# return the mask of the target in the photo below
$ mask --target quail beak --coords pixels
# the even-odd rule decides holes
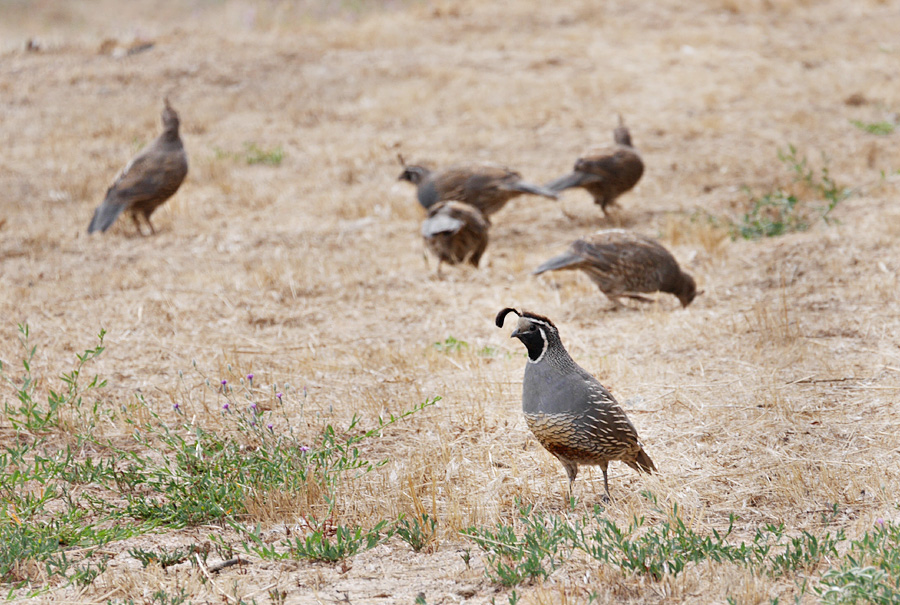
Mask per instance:
[[[514,329],[510,336],[510,338],[516,338],[520,336],[520,334],[518,328]]]

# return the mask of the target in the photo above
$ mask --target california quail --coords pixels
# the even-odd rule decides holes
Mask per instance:
[[[674,294],[684,307],[690,304],[697,294],[695,281],[690,275],[682,271],[674,257],[654,239],[620,229],[602,230],[574,241],[566,252],[547,261],[534,271],[535,275],[548,271],[567,269],[582,269],[616,307],[620,306],[619,297],[624,296],[646,302],[650,300],[637,294],[659,291]]]
[[[584,188],[593,196],[595,204],[600,205],[604,215],[608,216],[607,206],[614,204],[619,196],[633,188],[642,176],[644,167],[641,157],[632,144],[630,133],[619,115],[619,125],[614,132],[615,146],[596,151],[576,161],[573,172],[546,184],[545,187],[557,193],[566,189],[578,187]]]
[[[421,165],[404,165],[404,169],[398,180],[405,180],[417,186],[417,197],[420,204],[427,209],[439,201],[454,200],[466,203],[477,208],[487,217],[499,211],[510,199],[526,193],[544,196],[553,199],[557,198],[556,193],[546,188],[523,181],[520,173],[496,164],[473,164],[453,166],[440,170],[432,171]]]
[[[467,262],[477,267],[488,243],[488,235],[489,223],[478,209],[467,204],[455,201],[438,202],[429,208],[428,215],[422,225],[422,235],[427,246],[439,259],[437,272],[439,276],[441,261],[452,265]]]
[[[88,228],[88,233],[107,230],[124,210],[129,210],[138,232],[142,233],[138,215],[142,215],[154,235],[155,231],[149,216],[178,190],[188,171],[187,157],[179,133],[179,116],[165,98],[165,107],[162,113],[163,132],[128,163],[106,194],[104,201],[96,210]]]
[[[505,317],[511,312],[519,316],[517,326],[510,336],[520,339],[527,349],[528,359],[524,374],[522,404],[526,422],[541,445],[560,460],[568,475],[570,497],[579,464],[599,465],[603,473],[606,500],[609,496],[607,469],[610,461],[619,460],[637,471],[650,472],[658,470],[644,450],[636,430],[614,398],[595,378],[573,361],[561,342],[558,330],[548,318],[528,312],[521,313],[510,307],[498,312],[495,325],[502,328]]]

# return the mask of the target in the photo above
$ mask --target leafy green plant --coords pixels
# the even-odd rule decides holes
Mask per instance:
[[[823,165],[817,174],[810,166],[806,156],[800,157],[792,144],[787,151],[778,150],[778,158],[794,175],[794,183],[803,185],[801,189],[812,194],[825,205],[815,205],[816,200],[810,200],[799,192],[791,192],[780,189],[756,197],[748,191],[751,204],[749,209],[738,222],[732,221],[731,228],[732,237],[751,239],[776,236],[809,229],[816,220],[823,220],[828,225],[831,221],[830,214],[840,203],[851,195],[851,191],[838,185],[831,176],[827,164],[827,159],[823,157]]]
[[[371,529],[365,530],[359,526],[351,528],[339,525],[335,526],[324,523],[300,537],[284,539],[275,544],[268,543],[261,538],[259,527],[249,531],[237,525],[232,526],[240,531],[246,539],[241,542],[246,552],[255,554],[261,558],[268,560],[306,559],[315,561],[336,562],[363,551],[371,549],[390,538],[393,532],[388,526],[388,521],[382,520]]]
[[[260,147],[255,143],[247,143],[245,146],[245,159],[247,163],[251,165],[258,164],[263,164],[275,166],[280,165],[284,157],[283,149],[279,146],[271,149],[267,149]]]
[[[561,565],[571,551],[570,539],[571,529],[561,517],[535,512],[531,506],[520,507],[519,521],[524,529],[521,539],[517,537],[513,526],[499,523],[495,530],[472,527],[461,533],[475,543],[485,552],[486,572],[492,580],[504,586],[513,586],[536,579],[545,579]]]
[[[205,562],[209,552],[209,547],[193,544],[186,549],[177,549],[170,551],[163,549],[156,551],[149,551],[139,548],[128,549],[128,554],[138,560],[142,565],[145,568],[152,564],[157,564],[163,569],[184,562],[196,554],[200,556],[202,561]]]
[[[895,130],[897,126],[895,123],[886,121],[874,122],[865,122],[858,120],[850,120],[851,124],[859,129],[871,134],[882,135],[882,136],[892,134]]]
[[[32,432],[43,432],[60,427],[60,415],[65,411],[72,411],[78,420],[90,429],[94,427],[99,410],[99,402],[94,404],[93,409],[89,412],[85,410],[83,397],[86,392],[103,387],[107,383],[96,375],[85,388],[80,387],[79,380],[85,365],[100,356],[104,350],[103,342],[106,332],[102,329],[98,336],[99,342],[97,347],[85,350],[83,354],[76,354],[77,363],[73,371],[60,375],[66,389],[58,392],[50,389],[45,407],[36,398],[36,381],[32,374],[32,367],[37,347],[30,344],[30,330],[28,324],[18,324],[19,339],[25,353],[22,361],[23,375],[18,379],[8,376],[2,362],[0,362],[0,378],[13,388],[18,405],[12,403],[4,398],[4,416],[10,423],[14,429]]]
[[[414,516],[410,519],[401,516],[398,520],[395,530],[396,534],[416,552],[420,552],[432,543],[434,539],[437,524],[436,520],[425,513]]]
[[[244,162],[250,165],[261,164],[275,166],[279,166],[282,162],[284,158],[284,152],[281,146],[269,149],[260,146],[254,142],[246,142],[242,153],[229,151],[216,147],[214,151],[216,159],[230,159]]]
[[[448,336],[443,342],[435,342],[432,347],[439,352],[450,353],[457,353],[469,349],[469,343],[463,340],[460,340],[452,336]]]

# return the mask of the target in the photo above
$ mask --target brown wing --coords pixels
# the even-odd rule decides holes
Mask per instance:
[[[651,238],[621,230],[610,230],[599,232],[576,241],[570,248],[570,252],[582,258],[584,263],[582,267],[590,273],[602,274],[606,279],[615,282],[619,292],[654,292],[667,282],[668,277],[672,272],[679,273],[680,269],[671,254],[657,242]]]
[[[643,172],[643,163],[638,153],[630,147],[618,146],[612,149],[602,152],[589,155],[578,159],[575,164],[574,170],[619,183],[622,193],[634,186],[640,178]]]

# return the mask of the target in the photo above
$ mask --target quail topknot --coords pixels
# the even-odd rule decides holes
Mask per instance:
[[[642,176],[644,167],[641,157],[632,144],[630,133],[619,115],[619,125],[614,132],[615,146],[595,151],[577,160],[572,172],[546,184],[546,188],[558,193],[566,189],[579,187],[585,189],[593,196],[595,204],[600,206],[604,214],[608,217],[607,207],[615,203],[617,198],[634,187]]]
[[[682,270],[672,255],[654,239],[621,229],[602,230],[574,241],[566,252],[545,262],[534,271],[535,275],[554,270],[577,269],[584,271],[617,308],[621,305],[619,298],[623,296],[646,302],[650,300],[638,294],[659,291],[674,294],[685,308],[693,301],[697,293],[695,280]]]
[[[107,230],[124,210],[129,210],[139,234],[143,234],[138,216],[143,216],[153,235],[156,231],[150,220],[151,214],[177,191],[184,180],[188,170],[187,157],[179,133],[179,117],[166,98],[162,114],[163,132],[128,163],[116,180],[108,189],[104,200],[96,210],[88,228],[88,233]]]
[[[438,202],[429,208],[428,216],[423,222],[421,230],[426,246],[439,258],[437,272],[439,276],[442,261],[452,265],[467,262],[477,267],[488,244],[488,232],[490,224],[478,209],[465,203],[454,201]]]
[[[493,163],[459,165],[433,171],[421,165],[406,165],[400,156],[400,160],[404,165],[404,169],[399,178],[417,186],[417,200],[426,209],[441,201],[454,200],[466,203],[477,208],[487,217],[499,211],[510,199],[526,193],[557,199],[557,193],[544,187],[523,181],[520,173]]]
[[[495,324],[502,328],[505,317],[511,312],[519,316],[516,327],[511,336],[519,339],[527,348],[528,360],[524,373],[522,405],[527,424],[540,443],[563,464],[568,476],[570,497],[579,464],[600,466],[603,473],[606,500],[610,498],[607,473],[609,462],[619,460],[637,471],[650,473],[657,470],[638,438],[637,431],[615,399],[600,382],[576,363],[563,346],[556,326],[546,317],[528,312],[520,312],[512,308],[504,308],[496,317]]]

